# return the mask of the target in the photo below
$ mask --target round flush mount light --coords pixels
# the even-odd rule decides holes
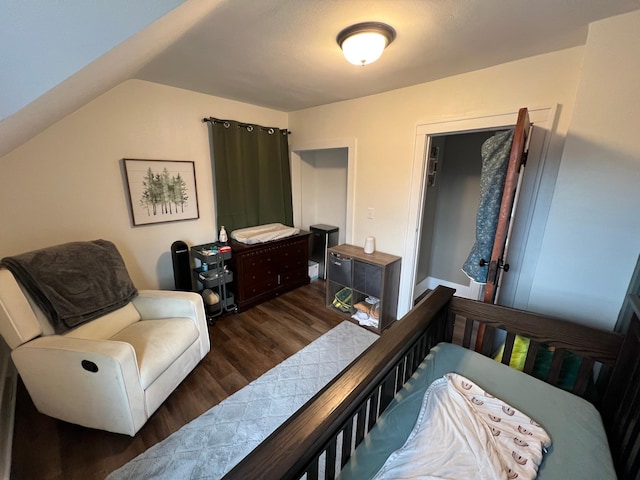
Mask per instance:
[[[382,54],[385,48],[395,39],[396,31],[390,26],[386,24],[377,22],[365,22],[350,26],[342,30],[338,35],[336,39],[347,61],[355,65],[362,66],[367,65],[377,60]]]

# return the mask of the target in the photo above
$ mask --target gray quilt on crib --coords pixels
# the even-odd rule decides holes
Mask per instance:
[[[57,334],[122,307],[137,295],[137,291],[130,278],[122,258],[114,244],[105,240],[73,242],[41,249],[2,259],[0,264],[9,270],[47,316]]]
[[[500,207],[514,132],[512,128],[511,130],[499,132],[485,141],[481,149],[482,163],[480,182],[480,202],[476,218],[476,241],[467,259],[462,267],[463,272],[473,280],[479,283],[487,283],[488,265],[480,266],[479,261],[483,259],[489,262],[495,237],[498,221]]]

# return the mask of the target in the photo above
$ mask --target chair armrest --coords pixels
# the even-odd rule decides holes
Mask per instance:
[[[196,318],[201,312],[204,319],[204,308],[202,297],[196,293],[192,292],[157,290],[140,290],[137,295],[132,301],[138,311],[143,319],[176,318],[174,317],[189,318]]]
[[[141,386],[135,352],[132,346],[123,342],[75,338],[53,335],[38,338],[13,350],[12,358],[38,410],[52,417],[93,428],[134,435],[146,421],[144,393]]]
[[[209,351],[210,347],[209,337],[203,300],[199,294],[192,292],[157,290],[139,290],[138,295],[132,301],[135,307],[141,315],[142,320],[148,320],[168,318],[188,318],[192,320],[200,332],[201,346],[201,359]]]

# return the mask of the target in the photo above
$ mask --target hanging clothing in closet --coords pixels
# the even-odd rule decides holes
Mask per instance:
[[[514,132],[514,129],[499,132],[485,141],[481,149],[482,163],[480,182],[480,202],[476,218],[476,241],[467,259],[462,266],[462,270],[471,280],[483,284],[487,282],[488,265],[491,255],[498,223],[500,208]],[[485,260],[485,264],[481,266],[481,259]]]

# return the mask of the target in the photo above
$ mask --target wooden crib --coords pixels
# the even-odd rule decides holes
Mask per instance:
[[[640,409],[640,300],[636,297],[630,299],[632,314],[626,334],[603,331],[550,317],[455,297],[453,289],[438,287],[416,306],[400,321],[387,330],[373,345],[225,476],[229,479],[260,479],[335,478],[339,470],[346,465],[356,449],[398,392],[434,346],[441,342],[450,342],[475,350],[475,332],[479,324],[485,324],[485,333],[478,352],[488,357],[495,352],[495,336],[502,331],[506,332],[502,363],[509,365],[518,334],[531,340],[523,369],[526,374],[532,374],[537,350],[543,345],[551,347],[554,351],[547,377],[543,380],[552,385],[558,385],[566,352],[571,352],[582,359],[572,389],[574,394],[588,399],[600,412],[608,439],[613,463],[620,479],[639,478],[640,462],[638,434],[640,427],[638,420]]]

